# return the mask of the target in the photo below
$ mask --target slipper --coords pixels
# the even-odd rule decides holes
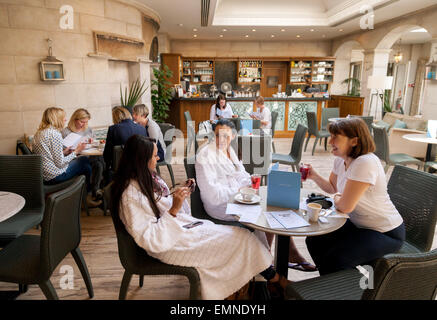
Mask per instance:
[[[304,262],[300,263],[288,263],[288,268],[294,269],[299,271],[308,272],[313,272],[318,271],[317,267],[308,262]]]

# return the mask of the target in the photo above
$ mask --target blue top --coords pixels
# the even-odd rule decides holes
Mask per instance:
[[[110,167],[112,163],[113,155],[113,150],[114,146],[119,145],[124,145],[128,139],[132,136],[137,134],[143,136],[148,137],[147,130],[142,126],[134,122],[130,119],[126,119],[118,123],[113,125],[108,128],[108,130],[105,147],[103,154],[104,160],[108,167]],[[160,160],[164,158],[164,153],[161,144],[157,140],[158,154]]]

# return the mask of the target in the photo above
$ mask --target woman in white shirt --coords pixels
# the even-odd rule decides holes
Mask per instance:
[[[199,188],[202,201],[206,212],[212,217],[221,220],[236,220],[235,216],[226,214],[226,209],[230,198],[238,192],[240,188],[247,186],[251,186],[251,178],[249,173],[245,169],[242,163],[238,158],[234,150],[231,146],[231,142],[235,136],[235,126],[231,121],[223,119],[218,121],[214,129],[216,139],[200,149],[196,157],[195,170],[196,168],[196,178]],[[302,271],[316,271],[316,267],[306,261],[297,249],[292,238],[290,238],[289,267],[295,269]],[[255,231],[256,236],[267,245],[271,245],[273,239],[273,235],[267,233],[267,240],[265,232]]]
[[[261,129],[263,129],[266,134],[270,134],[270,132],[272,124],[271,113],[269,109],[265,107],[264,102],[264,97],[260,96],[256,98],[255,102],[257,109],[258,116],[252,115],[251,114],[251,118],[256,120],[260,120],[261,122]]]
[[[238,117],[238,115],[234,115],[232,108],[227,102],[226,98],[223,94],[219,94],[214,105],[211,106],[210,115],[210,121],[213,121],[218,120],[224,118],[233,118]]]
[[[134,135],[127,140],[114,180],[111,199],[114,210],[113,216],[119,217],[138,246],[142,247],[151,256],[168,264],[197,268],[200,278],[201,294],[203,299],[224,299],[240,289],[256,275],[260,273],[267,279],[273,292],[282,292],[288,282],[285,278],[278,275],[271,266],[272,257],[268,249],[248,230],[232,226],[217,225],[208,220],[202,220],[192,217],[186,198],[191,192],[189,187],[179,187],[171,194],[166,184],[156,173],[157,147],[150,139],[140,135]],[[199,223],[190,229],[189,224]],[[146,162],[148,168],[143,168]]]
[[[311,166],[307,178],[314,180],[321,189],[328,193],[335,193],[334,200],[337,210],[349,215],[349,218],[344,226],[335,232],[326,235],[314,237],[308,237],[306,241],[308,248],[321,274],[325,274],[349,268],[368,263],[389,253],[397,252],[401,247],[405,238],[405,227],[401,216],[391,201],[387,191],[386,177],[380,161],[373,153],[375,146],[367,126],[360,118],[349,118],[331,123],[328,128],[331,135],[329,143],[332,147],[332,153],[337,157],[334,162],[334,167],[328,180],[324,179]]]

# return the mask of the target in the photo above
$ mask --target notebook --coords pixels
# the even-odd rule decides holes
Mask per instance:
[[[267,205],[285,208],[295,209],[299,209],[300,199],[301,177],[300,173],[276,170],[273,167],[268,176],[267,197]]]
[[[253,120],[251,119],[241,119],[240,122],[240,134],[244,136],[247,135],[251,135],[253,132]]]

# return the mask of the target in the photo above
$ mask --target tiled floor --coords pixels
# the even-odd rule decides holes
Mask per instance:
[[[107,216],[103,216],[103,212],[99,209],[92,209],[89,218],[83,211],[81,220],[82,230],[82,240],[80,246],[89,269],[94,288],[95,299],[117,299],[123,273],[123,269],[119,261],[116,237],[111,218]],[[138,288],[138,277],[133,276],[127,298],[132,299],[188,299],[188,282],[183,276],[161,276],[145,277],[144,288]],[[86,288],[79,271],[72,258],[69,254],[55,270],[51,279],[60,299],[76,299],[83,300],[88,299]],[[332,167],[334,157],[328,152],[324,151],[323,146],[317,147],[314,157],[310,154],[313,140],[309,144],[307,152],[303,153],[302,161],[311,163],[316,170],[324,176],[328,177]],[[61,267],[67,265],[72,266],[74,273],[74,289],[60,289],[66,274],[61,272]],[[318,276],[318,272],[302,272],[289,269],[289,279],[295,281]],[[21,295],[18,299],[45,299],[38,286],[31,285],[27,293]],[[291,139],[277,139],[275,143],[277,153],[288,153],[290,149]],[[186,178],[182,162],[173,166],[176,182],[183,182]],[[296,237],[295,242],[300,252],[311,262],[311,259],[305,245],[305,239]],[[17,286],[0,282],[0,290],[13,290]],[[306,181],[304,187],[319,191],[316,185],[311,181]],[[167,170],[162,168],[161,173],[166,182],[170,182]],[[433,247],[437,247],[437,232],[436,234]],[[35,229],[29,233],[39,233]]]

